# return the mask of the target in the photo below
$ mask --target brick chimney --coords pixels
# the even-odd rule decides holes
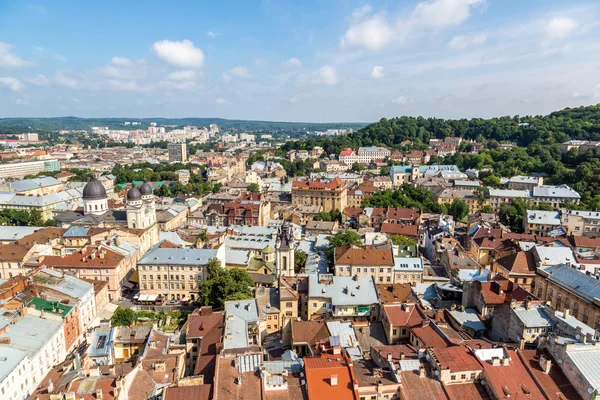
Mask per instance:
[[[331,387],[332,386],[337,386],[338,384],[338,375],[331,375],[330,380]]]
[[[545,374],[549,374],[552,366],[552,363],[550,359],[544,355],[542,354],[539,359],[539,363],[540,367],[543,371]]]

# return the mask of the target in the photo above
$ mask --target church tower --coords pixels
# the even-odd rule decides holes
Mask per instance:
[[[295,276],[294,265],[294,254],[295,246],[292,228],[286,220],[278,230],[275,247],[276,249],[276,264],[278,277],[283,276]]]
[[[139,189],[134,186],[128,191],[127,198],[127,223],[129,228],[138,229],[147,229],[156,224],[156,209],[154,197],[152,189],[148,183],[144,182]]]
[[[82,197],[84,208],[84,215],[100,215],[106,213],[108,210],[108,204],[106,191],[103,185],[93,176],[92,179],[83,187]]]

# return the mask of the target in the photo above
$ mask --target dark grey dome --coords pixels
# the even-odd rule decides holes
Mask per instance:
[[[128,191],[127,196],[127,200],[137,200],[141,199],[142,194],[139,189],[134,186]]]
[[[83,187],[83,199],[95,200],[98,199],[103,199],[107,197],[105,188],[97,179],[93,178]]]
[[[153,194],[153,190],[150,184],[146,182],[143,182],[139,189],[142,195],[151,195]]]

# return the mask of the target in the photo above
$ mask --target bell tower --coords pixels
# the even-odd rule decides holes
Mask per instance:
[[[295,276],[294,265],[294,254],[295,246],[292,228],[286,220],[278,230],[276,241],[276,264],[278,277],[285,276]]]

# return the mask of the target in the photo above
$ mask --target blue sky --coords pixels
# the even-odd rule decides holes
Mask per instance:
[[[486,117],[517,114],[542,114],[565,107],[600,103],[600,3],[596,1],[504,0],[341,1],[281,0],[212,2],[206,1],[34,1],[0,1],[0,116],[160,117],[213,117],[289,121],[371,121],[401,115],[452,117]]]

